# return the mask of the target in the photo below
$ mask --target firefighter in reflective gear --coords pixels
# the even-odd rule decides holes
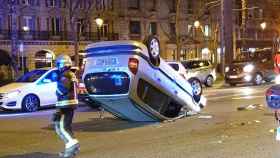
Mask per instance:
[[[77,85],[77,80],[75,75],[71,70],[72,62],[70,57],[66,55],[61,55],[57,57],[56,62],[56,66],[58,69],[58,75],[57,88],[56,92],[57,98],[56,108],[57,110],[53,117],[54,124],[57,135],[64,141],[65,145],[65,151],[60,153],[59,152],[60,157],[64,157],[66,158],[75,156],[79,150],[79,143],[77,139],[75,139],[71,127],[75,109],[78,104],[77,93],[76,89]]]

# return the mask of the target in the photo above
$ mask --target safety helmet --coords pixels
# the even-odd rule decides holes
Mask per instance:
[[[55,63],[57,68],[60,69],[66,67],[71,67],[72,66],[72,62],[71,58],[67,55],[59,55],[56,59]]]

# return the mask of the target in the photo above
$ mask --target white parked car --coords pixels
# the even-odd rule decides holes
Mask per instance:
[[[15,110],[22,110],[28,112],[32,112],[37,111],[39,107],[50,105],[54,105],[57,99],[56,96],[56,91],[57,69],[36,69],[25,74],[19,78],[14,82],[4,86],[0,87],[0,108],[4,109]]]
[[[181,62],[173,61],[167,61],[168,64],[184,78],[190,83],[193,89],[193,94],[194,92],[195,97],[200,97],[198,96],[202,95],[202,86],[201,82],[198,77],[194,75],[189,73],[187,75],[187,70],[185,68],[182,64]]]
[[[192,76],[197,78],[203,83],[208,87],[212,87],[214,83],[216,80],[216,72],[215,68],[209,60],[197,59],[191,59],[193,60],[181,61],[181,62],[183,66],[184,66],[187,71],[187,75]]]
[[[145,45],[142,43],[134,41],[111,41],[95,43],[86,47],[86,62],[83,77],[84,82],[90,97],[96,101],[100,102],[102,107],[116,116],[125,119],[135,121],[161,121],[179,118],[182,109],[198,112],[206,105],[206,98],[202,96],[198,98],[194,98],[193,90],[190,84],[177,72],[167,64],[164,60],[159,57],[160,51],[159,42],[157,38],[149,37]]]

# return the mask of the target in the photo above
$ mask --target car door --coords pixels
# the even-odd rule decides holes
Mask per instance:
[[[205,62],[200,60],[196,61],[192,61],[194,62],[193,65],[194,65],[192,70],[196,77],[200,79],[200,81],[204,81],[204,77],[207,69],[205,69]]]
[[[58,74],[57,70],[53,70],[47,73],[38,83],[36,88],[38,89],[38,93],[40,100],[41,106],[44,105],[54,105],[56,103],[57,99],[56,94],[57,82]]]

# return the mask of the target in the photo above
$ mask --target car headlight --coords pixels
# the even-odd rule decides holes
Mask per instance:
[[[17,97],[17,95],[21,92],[18,90],[16,91],[14,91],[6,93],[5,97],[6,96],[8,98],[13,98]]]
[[[275,78],[275,82],[276,84],[280,84],[280,75],[277,75]]]
[[[246,65],[243,69],[243,71],[248,73],[253,71],[254,67],[253,65],[249,64],[250,65]]]
[[[230,69],[228,65],[225,69],[225,72],[229,72],[229,68]]]

